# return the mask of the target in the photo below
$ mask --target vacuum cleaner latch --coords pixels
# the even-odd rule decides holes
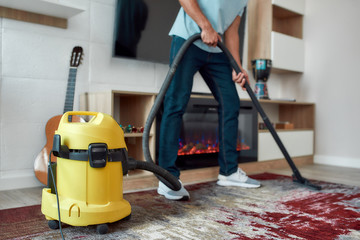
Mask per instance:
[[[89,155],[89,162],[91,167],[96,168],[102,168],[106,166],[106,163],[108,155],[108,148],[106,143],[92,143],[90,144],[89,145],[88,151]]]

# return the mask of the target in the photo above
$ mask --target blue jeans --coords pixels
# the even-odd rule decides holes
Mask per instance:
[[[226,56],[222,53],[211,53],[204,51],[192,44],[188,49],[178,67],[166,94],[164,100],[164,111],[160,127],[159,156],[159,165],[177,177],[181,174],[175,163],[177,157],[179,140],[182,121],[182,117],[186,109],[191,94],[193,83],[193,77],[198,70],[219,104],[218,112],[219,126],[219,154],[218,161],[220,168],[220,174],[227,176],[237,171],[238,165],[238,154],[236,150],[238,127],[238,118],[240,106],[240,100],[234,83],[232,79],[232,69]],[[184,39],[174,36],[172,42],[170,54],[170,65],[185,40]]]

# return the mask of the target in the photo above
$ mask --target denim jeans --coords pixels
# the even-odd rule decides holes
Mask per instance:
[[[219,153],[218,161],[220,168],[220,174],[227,176],[237,171],[238,165],[238,154],[236,150],[238,129],[238,118],[240,106],[240,100],[234,83],[232,79],[232,69],[226,56],[222,53],[210,53],[203,50],[192,44],[188,49],[178,67],[166,94],[164,100],[164,112],[162,118],[160,127],[159,156],[159,165],[177,177],[181,174],[175,163],[177,157],[179,140],[182,121],[182,117],[186,109],[191,94],[193,83],[193,77],[198,70],[219,104],[218,112],[219,126]],[[170,55],[170,65],[185,40],[184,39],[174,36],[172,41]]]

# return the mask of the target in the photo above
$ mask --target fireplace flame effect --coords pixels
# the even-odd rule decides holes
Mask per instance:
[[[209,141],[205,144],[200,142],[194,143],[192,142],[185,144],[180,140],[179,143],[178,156],[185,155],[204,154],[214,153],[218,153],[219,151],[219,146],[217,142],[215,143],[211,143],[211,141]],[[250,148],[248,145],[243,142],[238,141],[237,146],[237,151],[245,150],[249,150]]]

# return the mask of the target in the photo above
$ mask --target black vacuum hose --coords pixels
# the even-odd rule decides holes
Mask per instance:
[[[159,166],[155,164],[147,162],[137,160],[130,158],[128,158],[127,165],[127,170],[131,170],[140,169],[152,172],[163,182],[169,184],[169,187],[174,190],[177,191],[181,189],[181,185],[176,177],[174,176],[166,170]]]

